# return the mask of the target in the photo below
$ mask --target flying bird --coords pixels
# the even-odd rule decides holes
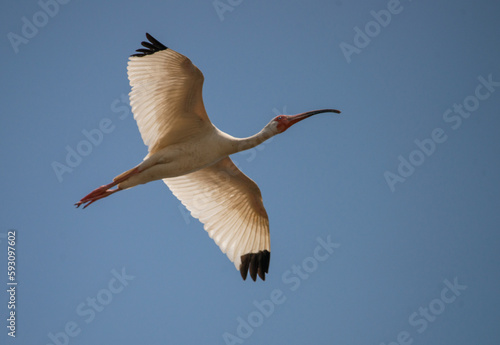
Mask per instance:
[[[256,183],[240,171],[228,156],[232,154],[255,147],[273,136],[284,132],[295,123],[320,113],[341,113],[333,108],[310,111],[294,115],[279,115],[272,119],[258,134],[245,138],[237,138],[223,132],[212,124],[206,112],[202,97],[203,74],[187,57],[165,46],[146,32],[148,42],[142,41],[143,48],[136,50],[136,54],[130,56],[127,69],[131,87],[130,104],[142,138],[149,151],[142,162],[133,168],[115,177],[112,182],[97,188],[75,204],[84,208],[98,200],[120,191],[142,184],[161,179],[190,212],[192,216],[199,219],[210,236],[233,263],[245,281],[248,271],[254,282],[258,276],[263,280],[268,272],[270,259],[270,240],[268,216],[264,206],[260,190]]]

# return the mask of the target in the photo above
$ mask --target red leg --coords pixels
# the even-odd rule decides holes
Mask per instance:
[[[98,200],[106,197],[120,190],[118,187],[114,189],[109,189],[115,186],[129,178],[130,176],[135,174],[139,172],[137,167],[130,170],[111,183],[102,186],[96,189],[87,195],[78,202],[74,204],[77,208],[83,204],[87,204],[83,206],[83,210],[85,208],[94,202]]]
[[[83,210],[91,204],[98,200],[106,197],[114,193],[119,191],[120,189],[117,188],[113,190],[105,190],[99,193],[92,196],[87,196],[75,204],[77,208],[84,203]],[[91,194],[95,192],[101,188],[99,188],[94,191]]]

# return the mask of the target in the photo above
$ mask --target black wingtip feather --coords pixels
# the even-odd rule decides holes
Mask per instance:
[[[152,44],[148,42],[144,41],[140,43],[142,44],[141,45],[149,49],[150,50],[154,50],[155,48],[156,47]]]
[[[265,274],[268,273],[269,266],[270,260],[270,252],[266,250],[255,253],[251,253],[241,256],[240,272],[244,281],[245,280],[249,271],[252,281],[256,281],[258,275],[265,282]]]
[[[150,41],[148,42],[145,41],[141,42],[141,45],[149,49],[139,49],[135,50],[139,53],[135,54],[131,55],[131,56],[138,57],[142,57],[144,56],[153,54],[159,51],[165,50],[168,49],[166,46],[161,43],[148,33],[146,33],[146,38]]]
[[[248,272],[248,268],[249,266],[250,260],[244,260],[243,255],[241,258],[242,262],[240,266],[240,273],[244,281],[245,280],[246,280]]]

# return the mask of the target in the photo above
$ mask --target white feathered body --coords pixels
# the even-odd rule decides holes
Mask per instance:
[[[88,205],[118,191],[156,180],[162,180],[193,215],[201,221],[209,235],[234,264],[245,280],[248,272],[254,281],[259,276],[263,281],[269,268],[270,252],[269,219],[263,204],[262,196],[257,184],[239,170],[231,160],[228,155],[254,147],[273,136],[284,131],[293,124],[317,113],[328,112],[340,113],[336,109],[324,109],[291,116],[281,115],[276,117],[258,133],[248,138],[235,138],[217,129],[211,122],[206,112],[202,98],[203,74],[187,57],[166,47],[147,33],[148,42],[141,42],[146,49],[138,49],[139,54],[131,55],[127,69],[131,87],[130,104],[142,138],[148,149],[149,153],[140,164],[114,178],[112,183],[99,187],[80,200],[76,205]]]
[[[119,189],[127,189],[142,184],[157,180],[185,175],[199,170],[212,165],[231,154],[253,147],[264,141],[272,135],[272,129],[266,127],[259,133],[254,136],[242,139],[234,137],[221,131],[212,125],[210,129],[198,133],[183,142],[170,145],[147,155],[142,163],[137,166],[141,172],[119,184]],[[120,175],[114,179],[119,179]]]

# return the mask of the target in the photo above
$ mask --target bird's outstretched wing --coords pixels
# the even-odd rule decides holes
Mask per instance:
[[[204,78],[202,72],[186,57],[166,47],[150,35],[145,34],[149,42],[141,42],[146,49],[137,49],[138,53],[130,56],[128,66],[128,75],[132,89],[129,95],[133,114],[144,142],[148,147],[150,154],[168,145],[178,143],[198,134],[208,126],[212,126],[204,107],[202,96],[202,89]]]
[[[210,236],[235,265],[245,280],[249,271],[254,282],[258,274],[264,281],[269,268],[270,250],[269,222],[267,214],[263,204],[261,193],[257,185],[237,168],[228,156],[213,165],[183,176],[163,179],[176,197],[184,204],[194,217],[199,219]]]

